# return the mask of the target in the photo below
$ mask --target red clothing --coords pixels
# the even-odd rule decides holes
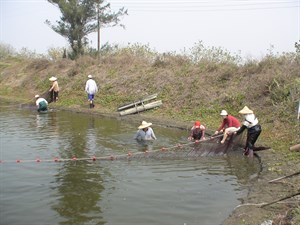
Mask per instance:
[[[223,119],[223,121],[221,125],[217,130],[219,131],[225,128],[232,127],[240,128],[238,127],[240,127],[240,123],[238,119],[233,116],[229,115],[227,117]]]

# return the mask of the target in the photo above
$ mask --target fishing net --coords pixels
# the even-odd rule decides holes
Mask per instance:
[[[94,160],[120,160],[124,159],[129,160],[154,159],[177,159],[190,158],[192,159],[198,157],[224,155],[231,151],[241,148],[241,142],[242,136],[233,136],[228,139],[224,144],[221,144],[220,141],[223,135],[219,135],[214,137],[208,137],[207,139],[188,143],[184,144],[178,144],[174,146],[158,149],[152,150],[148,150],[141,152],[128,152],[127,154],[117,155],[104,156],[100,157],[95,157]]]
[[[38,158],[34,160],[19,160],[13,161],[9,160],[3,161],[0,160],[0,163],[9,162],[18,162],[16,163],[25,162],[54,162],[77,161],[82,161],[115,160],[134,160],[157,159],[194,159],[198,157],[213,156],[220,156],[225,155],[230,152],[241,149],[241,142],[243,138],[243,134],[238,136],[234,135],[230,136],[227,141],[223,144],[220,143],[223,135],[214,136],[208,137],[204,140],[203,140],[181,144],[177,144],[173,146],[158,149],[141,151],[133,152],[128,152],[124,154],[118,154],[114,155],[110,153],[106,154],[103,151],[100,156],[93,156],[81,158],[74,156],[70,158],[62,158],[56,157],[52,159],[40,159]]]

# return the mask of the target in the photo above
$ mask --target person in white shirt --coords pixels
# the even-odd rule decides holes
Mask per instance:
[[[258,138],[262,130],[260,124],[259,126],[258,120],[254,114],[255,113],[246,106],[241,110],[240,109],[239,113],[244,115],[244,119],[245,119],[242,126],[236,133],[238,135],[242,133],[246,128],[247,130],[247,138],[245,147],[244,151],[244,155],[251,157],[253,157],[253,153],[254,145]]]
[[[95,107],[94,103],[94,99],[95,95],[98,91],[98,88],[96,83],[95,80],[91,79],[93,78],[92,75],[88,75],[88,79],[89,78],[86,83],[85,90],[87,92],[88,96],[88,100],[90,104],[90,108],[94,108]]]
[[[153,123],[149,123],[145,121],[142,121],[141,125],[137,128],[139,129],[135,135],[134,138],[135,139],[139,141],[144,140],[155,140],[157,139],[152,128],[150,127],[152,124]]]
[[[37,111],[40,112],[47,112],[48,108],[48,103],[45,99],[40,97],[39,95],[35,95],[36,101]]]

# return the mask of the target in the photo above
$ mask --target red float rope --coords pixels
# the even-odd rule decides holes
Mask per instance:
[[[146,155],[152,153],[159,152],[163,152],[167,151],[171,149],[180,148],[178,149],[185,147],[183,146],[188,146],[195,143],[199,143],[207,141],[223,136],[223,134],[219,134],[221,135],[212,136],[209,138],[202,140],[195,140],[195,142],[191,142],[184,144],[178,144],[174,146],[168,147],[163,147],[159,149],[142,152],[134,152],[136,153],[129,152],[126,154],[103,156],[98,157],[94,156],[82,158],[76,158],[78,157],[74,156],[71,158],[60,158],[56,157],[52,159],[45,159],[43,160],[39,158],[26,160],[16,159],[18,160],[0,160],[0,164],[5,163],[9,163],[14,162],[18,163],[31,162],[38,162],[36,163],[45,162],[56,162],[77,161],[86,161],[107,160],[114,160],[124,158],[122,159],[126,158],[128,159],[134,156],[142,155]]]

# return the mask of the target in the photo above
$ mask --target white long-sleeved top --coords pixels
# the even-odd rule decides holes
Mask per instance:
[[[40,99],[39,97],[36,101],[36,106],[39,107],[39,103],[43,101],[47,104],[45,105],[48,105],[48,103],[45,99],[40,97]]]
[[[88,79],[90,80],[87,80],[85,88],[85,91],[89,94],[95,94],[98,90],[98,88],[96,82],[92,79]]]
[[[250,128],[258,124],[258,120],[254,114],[246,114],[245,117],[245,121],[243,122],[243,126],[244,125],[248,128]]]
[[[152,128],[150,127],[148,127],[148,130],[146,132],[143,130],[142,129],[138,130],[134,137],[134,139],[139,140],[155,140],[156,138],[156,137]]]

